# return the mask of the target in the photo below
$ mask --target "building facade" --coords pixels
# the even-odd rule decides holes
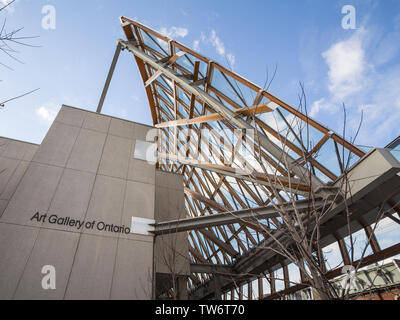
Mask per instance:
[[[176,279],[188,273],[188,260],[183,257],[189,251],[183,235],[156,240],[148,231],[150,223],[167,218],[184,218],[183,184],[181,175],[158,171],[155,166],[144,160],[141,148],[151,127],[70,107],[63,106],[41,145],[37,145],[1,138],[0,146],[0,299],[150,299],[155,297],[156,278],[168,282],[162,274],[174,271]],[[183,251],[173,265],[168,263],[171,256],[179,250]],[[55,288],[50,278],[55,275]],[[159,252],[158,259],[154,259],[155,252]]]

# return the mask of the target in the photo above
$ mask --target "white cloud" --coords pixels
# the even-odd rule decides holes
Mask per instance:
[[[227,59],[227,61],[230,67],[233,67],[236,61],[236,59],[234,55],[226,50],[225,44],[217,34],[217,33],[214,29],[212,29],[208,37],[203,31],[200,36],[200,41],[203,43],[208,44],[214,47],[218,55]],[[197,50],[199,43],[200,44],[198,40],[196,40],[194,44],[195,50]]]
[[[309,114],[310,117],[316,117],[319,112],[322,111],[323,111],[327,112],[331,114],[337,111],[338,109],[338,105],[336,104],[331,103],[331,102],[326,100],[325,98],[321,98],[321,99],[314,102],[311,107]]]
[[[207,42],[207,38],[204,32],[201,32],[200,39],[202,42],[206,43]]]
[[[341,132],[343,124],[342,104],[346,104],[346,139],[353,137],[359,126],[362,112],[363,116],[360,133],[356,141],[357,144],[369,146],[383,147],[400,134],[399,128],[400,118],[400,93],[399,89],[400,77],[400,65],[397,59],[399,48],[400,34],[396,31],[381,32],[380,29],[371,26],[367,29],[362,27],[353,33],[349,38],[341,40],[331,45],[329,49],[323,52],[322,56],[329,69],[327,75],[328,83],[327,87],[329,94],[315,101],[311,106],[310,117],[322,116],[321,121],[327,124],[336,131]],[[327,116],[324,121],[323,113]]]
[[[364,140],[363,144],[370,145],[375,145],[374,140],[380,139],[381,141],[378,146],[384,146],[400,134],[399,128],[400,118],[400,93],[399,89],[400,77],[400,65],[394,67],[393,65],[391,70],[383,74],[375,74],[373,84],[369,87],[365,88],[362,93],[369,98],[366,102],[363,101],[363,97],[358,97],[361,102],[358,107],[358,110],[363,110],[364,114],[364,118],[362,130],[362,139]],[[372,92],[372,94],[368,97],[368,92]]]
[[[199,40],[195,40],[193,43],[193,48],[196,52],[197,51],[199,50],[200,42]]]
[[[216,48],[217,53],[224,57],[225,54],[225,46],[223,42],[221,40],[217,35],[215,30],[213,30],[211,31],[210,40],[211,44]]]
[[[36,113],[42,121],[49,122],[49,123],[53,122],[56,117],[57,113],[58,112],[49,107],[42,106],[36,110]]]
[[[228,53],[226,57],[228,61],[230,67],[233,67],[235,63],[235,56],[233,55],[234,54]]]
[[[322,55],[329,68],[328,76],[330,81],[329,85],[329,89],[336,98],[342,99],[360,90],[363,86],[364,79],[363,78],[367,66],[365,58],[365,54],[362,41],[364,36],[365,30],[362,28],[355,32],[353,36],[346,40],[335,43],[326,51]]]
[[[189,30],[185,28],[173,26],[169,28],[163,27],[160,30],[161,34],[162,34],[170,38],[176,38],[180,37],[182,38],[186,37],[189,33]]]

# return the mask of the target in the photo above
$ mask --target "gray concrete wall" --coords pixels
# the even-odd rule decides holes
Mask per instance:
[[[176,174],[156,170],[156,194],[155,218],[156,222],[163,222],[171,220],[186,219],[184,203],[183,176]],[[168,235],[160,235],[155,238],[155,269],[157,273],[174,273],[180,275],[189,275],[190,271],[190,266],[188,252],[188,243],[187,232]]]
[[[189,248],[188,237],[186,232],[180,233],[166,235],[160,235],[155,237],[154,255],[155,280],[156,278],[155,289],[156,295],[162,294],[166,289],[171,287],[174,280],[178,299],[187,300],[187,277],[190,273]],[[156,222],[163,222],[171,220],[186,219],[184,204],[183,175],[165,172],[156,170],[155,211],[155,218]]]
[[[168,179],[163,179],[153,166],[144,161],[132,158],[136,139],[145,140],[146,133],[151,127],[70,107],[63,106],[40,147],[24,144],[8,143],[0,146],[0,165],[9,168],[0,178],[0,299],[148,299],[152,298],[153,252],[154,240],[153,236],[119,233],[89,228],[91,223],[103,222],[110,225],[130,227],[132,216],[153,219],[156,206],[160,217],[163,210],[167,209],[167,216],[179,208],[178,212],[183,212],[183,193],[181,180],[170,188]],[[56,268],[57,290],[43,290],[41,281],[44,276],[41,272],[44,265],[52,265]],[[59,225],[48,221],[54,216],[88,222],[87,229],[84,224],[80,229],[73,225]],[[156,203],[156,195],[163,203],[161,207]],[[161,185],[156,187],[156,179]],[[36,219],[31,220],[37,212]]]
[[[28,167],[28,166],[39,146],[34,144],[28,143],[6,138],[0,137],[0,217],[3,213],[14,193],[20,181],[24,175]]]

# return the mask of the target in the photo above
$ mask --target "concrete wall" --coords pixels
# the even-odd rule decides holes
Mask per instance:
[[[1,217],[16,189],[19,183],[26,171],[30,162],[39,146],[37,145],[19,141],[0,137],[0,217]]]
[[[189,249],[188,237],[186,232],[168,235],[160,235],[155,238],[154,257],[154,261],[156,285],[156,294],[161,293],[168,287],[172,286],[172,281],[177,282],[175,287],[180,287],[179,299],[187,299],[186,281],[187,277],[190,273],[190,265],[188,253]],[[163,222],[171,220],[184,219],[186,218],[184,203],[183,176],[176,174],[156,170],[156,187],[155,218],[156,222]]]
[[[156,174],[156,195],[155,218],[156,222],[161,222],[179,219],[186,219],[184,204],[183,179],[181,175],[159,171],[157,169]],[[189,262],[187,233],[182,233],[167,235],[160,235],[155,238],[155,268],[157,273],[169,273],[173,272],[180,275],[189,275],[190,271]]]
[[[153,250],[154,237],[150,236],[100,230],[96,227],[100,221],[108,225],[130,227],[132,216],[154,219],[156,193],[159,189],[178,197],[179,182],[168,192],[170,182],[158,172],[157,179],[161,185],[157,188],[155,166],[132,158],[136,139],[144,140],[150,127],[70,107],[63,106],[40,147],[23,144],[18,146],[8,141],[6,146],[0,146],[0,164],[10,169],[0,177],[1,210],[0,217],[0,299],[148,299],[152,298]],[[57,290],[43,290],[41,283],[44,276],[41,271],[44,265],[52,265],[56,268]],[[68,218],[85,223],[80,229],[75,225],[60,225],[49,221],[54,218]],[[171,206],[181,211],[182,201],[178,203],[163,203],[161,210]],[[158,192],[160,201],[166,201]]]

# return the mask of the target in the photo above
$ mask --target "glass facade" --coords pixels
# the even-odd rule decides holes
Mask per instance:
[[[263,207],[277,203],[307,199],[316,184],[330,187],[369,151],[355,145],[309,117],[306,108],[294,108],[271,94],[266,89],[256,85],[218,63],[207,58],[185,46],[143,26],[139,23],[126,18],[124,29],[129,40],[136,40],[137,48],[147,56],[138,62],[146,86],[150,88],[147,92],[155,126],[159,128],[163,138],[158,141],[159,158],[158,167],[162,170],[183,174],[185,189],[185,207],[187,217],[198,217]],[[249,253],[283,225],[282,217],[259,219],[257,225],[241,221],[227,225],[209,227],[206,232],[197,230],[189,232],[190,258],[193,262],[233,265],[238,257]],[[325,251],[331,265],[330,269],[342,264],[341,257],[338,258],[339,247],[336,243]],[[210,274],[196,274],[189,282],[189,287],[193,289],[211,278]],[[392,152],[400,162],[400,139]],[[285,281],[276,282],[276,289],[285,289]],[[281,279],[286,277],[282,268],[275,275]],[[233,290],[226,295],[229,299],[238,294]],[[364,229],[357,236],[365,239]],[[159,75],[160,65],[165,69]],[[264,295],[271,289],[264,288]]]

